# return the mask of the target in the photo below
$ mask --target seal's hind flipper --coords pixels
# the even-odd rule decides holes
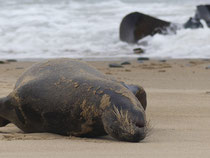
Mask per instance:
[[[10,123],[11,122],[1,117],[0,118],[0,127],[3,127]]]

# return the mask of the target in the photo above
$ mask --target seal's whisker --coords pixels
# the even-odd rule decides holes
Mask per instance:
[[[130,124],[130,122],[128,116],[128,111],[126,111],[125,114],[125,122],[129,124]]]
[[[113,111],[116,116],[118,120],[121,120],[121,116],[120,112],[116,106],[114,104],[114,111]]]

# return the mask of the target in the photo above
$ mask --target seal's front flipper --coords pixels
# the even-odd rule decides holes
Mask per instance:
[[[123,84],[135,95],[142,105],[144,109],[145,110],[146,110],[147,104],[146,92],[144,91],[146,90],[142,89],[144,88],[138,85],[129,85]]]
[[[9,123],[11,122],[9,121],[8,120],[3,118],[6,114],[7,116],[5,109],[5,101],[7,100],[6,96],[5,98],[0,98],[0,127],[1,127],[5,126]]]
[[[3,127],[10,123],[11,122],[1,117],[0,118],[0,127]]]

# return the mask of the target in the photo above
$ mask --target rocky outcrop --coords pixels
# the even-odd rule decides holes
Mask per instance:
[[[199,28],[203,28],[203,26],[200,21],[200,20],[204,20],[209,28],[210,26],[210,5],[198,5],[196,11],[195,16],[190,18],[184,25],[184,28],[189,28],[194,29]]]
[[[122,21],[120,25],[120,39],[123,41],[130,43],[135,43],[140,39],[148,35],[153,35],[157,33],[161,33],[165,31],[167,27],[169,27],[171,23],[166,21],[161,20],[151,16],[141,13],[137,12],[133,12],[125,16]]]
[[[120,27],[119,36],[120,34],[120,40],[124,41],[128,43],[137,43],[137,41],[148,35],[153,35],[157,33],[162,33],[167,34],[169,30],[175,33],[177,29],[184,28],[188,28],[193,29],[202,28],[204,27],[200,20],[202,20],[201,19],[205,21],[208,27],[210,27],[210,5],[198,5],[194,17],[190,17],[188,21],[179,27],[179,25],[166,21],[161,20],[156,18],[142,13],[136,12],[131,13],[125,16],[122,20]]]
[[[184,24],[184,28],[191,28],[192,29],[203,28],[203,26],[199,19],[190,17],[188,21]]]
[[[198,7],[197,5],[197,9],[196,13],[195,18],[199,19],[203,19],[206,23],[209,28],[210,26],[210,5],[199,5]]]

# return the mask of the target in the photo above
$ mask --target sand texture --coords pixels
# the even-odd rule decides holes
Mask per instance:
[[[105,137],[92,139],[84,138],[66,137],[58,135],[46,133],[40,133],[26,134],[21,131],[12,124],[0,128],[0,158],[46,158],[63,158],[67,157],[86,158],[96,158],[100,157],[119,158],[125,157],[132,158],[164,158],[196,158],[200,157],[205,158],[210,158],[210,66],[210,60],[168,60],[166,61],[152,60],[143,62],[131,61],[131,65],[124,65],[123,68],[109,68],[108,64],[114,62],[108,61],[104,62],[100,61],[88,62],[95,67],[109,76],[114,76],[117,80],[132,84],[138,84],[143,86],[147,92],[148,100],[148,107],[146,113],[151,128],[148,137],[143,141],[139,143],[130,143],[117,141],[107,136]],[[13,62],[11,63],[0,64],[0,97],[8,95],[12,90],[18,77],[34,62]],[[123,61],[117,61],[115,63],[120,63]]]

